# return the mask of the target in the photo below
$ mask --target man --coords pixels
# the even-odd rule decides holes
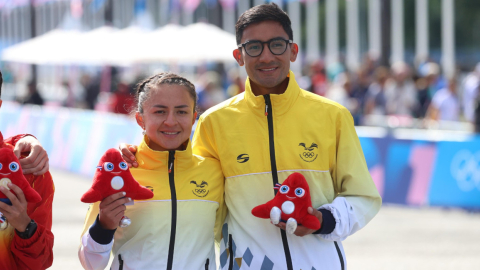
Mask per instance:
[[[193,139],[194,153],[219,159],[226,179],[225,188],[225,197],[229,211],[223,231],[224,242],[221,246],[229,251],[221,254],[220,259],[222,269],[247,269],[280,269],[345,269],[343,249],[340,241],[364,226],[379,211],[381,199],[370,177],[354,127],[352,118],[348,110],[338,104],[300,89],[290,68],[290,62],[295,62],[299,47],[293,42],[290,19],[275,3],[253,7],[242,14],[236,25],[236,35],[238,47],[233,53],[238,64],[245,67],[248,77],[245,92],[207,111],[200,119]],[[310,209],[310,214],[315,215],[323,225],[317,233],[303,226],[298,226],[294,235],[286,235],[284,222],[280,222],[281,233],[268,221],[256,218],[250,213],[252,208],[269,200],[274,196],[274,184],[283,182],[293,171],[301,172],[309,183],[313,206],[321,210]]]
[[[199,119],[193,140],[194,153],[206,157],[213,157],[220,161],[225,178],[225,199],[229,212],[222,230],[220,261],[221,269],[327,269],[346,269],[345,257],[341,241],[366,225],[378,211],[381,205],[381,199],[368,172],[360,144],[354,128],[351,114],[341,105],[300,89],[290,68],[290,62],[296,61],[298,46],[294,42],[290,19],[276,4],[267,4],[251,8],[241,15],[236,25],[236,35],[238,46],[232,53],[240,66],[245,66],[248,76],[245,92],[207,110]],[[286,223],[280,221],[276,229],[269,220],[256,218],[250,213],[253,208],[274,198],[274,185],[282,182],[293,172],[303,173],[309,185],[313,207],[308,212],[318,218],[322,225],[320,230],[315,232],[301,225],[291,235],[285,232]],[[121,149],[128,160],[133,160],[127,149],[134,150],[131,146],[122,145]]]
[[[41,195],[42,201],[38,203],[27,203],[22,191],[16,185],[10,184],[9,187],[15,194],[4,187],[0,187],[0,192],[4,193],[11,201],[11,206],[0,201],[0,210],[6,218],[8,222],[0,230],[0,269],[7,269],[11,270],[20,269],[45,269],[51,266],[53,261],[53,244],[54,238],[51,231],[52,221],[52,203],[54,191],[53,181],[49,172],[48,157],[46,152],[37,140],[33,136],[26,134],[18,135],[4,140],[3,136],[0,131],[0,148],[11,148],[20,160],[20,165],[25,176],[30,185]],[[0,97],[1,99],[1,88],[3,80],[0,71]],[[0,108],[2,104],[2,100],[0,99]]]

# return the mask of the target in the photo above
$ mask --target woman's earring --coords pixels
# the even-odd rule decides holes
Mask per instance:
[[[146,134],[146,130],[144,128],[142,131],[142,135],[145,135]]]

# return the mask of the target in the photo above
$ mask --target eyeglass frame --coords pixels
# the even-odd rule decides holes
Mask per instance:
[[[263,52],[264,48],[264,44],[268,44],[268,48],[273,55],[283,55],[286,51],[289,44],[293,44],[293,40],[287,39],[289,40],[280,37],[276,37],[264,42],[259,40],[250,40],[244,43],[240,44],[237,45],[238,48],[241,49],[243,48],[247,54],[248,55],[251,57],[259,57]],[[287,42],[285,49],[281,54],[277,54],[273,53],[270,47],[270,43],[276,40],[281,40]],[[261,51],[258,55],[254,56],[250,55],[245,48],[246,45],[252,42],[259,42],[261,45]]]

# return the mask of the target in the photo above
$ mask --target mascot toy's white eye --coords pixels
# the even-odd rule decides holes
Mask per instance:
[[[19,169],[20,168],[18,163],[16,162],[11,162],[9,165],[9,167],[10,171],[15,172],[17,172]]]
[[[125,170],[129,169],[128,168],[128,166],[125,162],[121,162],[119,165],[120,169]]]
[[[305,190],[302,188],[296,188],[295,191],[295,195],[298,197],[303,197],[305,193]]]
[[[110,162],[106,162],[105,161],[104,166],[105,171],[108,171],[109,172],[113,170],[114,169],[114,165]]]
[[[284,194],[288,193],[289,189],[289,187],[285,185],[281,186],[279,190],[280,192],[280,193]]]

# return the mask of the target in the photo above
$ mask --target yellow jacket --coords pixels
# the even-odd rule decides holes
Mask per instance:
[[[185,151],[155,151],[149,148],[145,139],[139,146],[136,155],[139,167],[130,169],[135,179],[142,185],[154,191],[154,198],[143,201],[135,201],[134,205],[128,206],[125,215],[131,219],[131,225],[125,228],[118,228],[114,235],[113,241],[105,245],[100,244],[91,238],[89,227],[94,223],[98,213],[98,202],[92,205],[87,214],[84,230],[82,234],[82,244],[79,251],[79,257],[85,269],[104,269],[108,263],[110,251],[114,257],[111,269],[216,269],[215,258],[214,231],[218,242],[220,238],[220,229],[225,217],[224,196],[224,178],[217,160],[192,155],[190,142]]]
[[[278,95],[255,96],[252,92],[249,79],[246,80],[246,91],[208,110],[199,119],[193,140],[194,153],[206,157],[212,157],[220,161],[225,178],[225,197],[228,213],[222,232],[220,263],[222,269],[346,269],[341,241],[368,223],[380,209],[381,199],[368,171],[362,150],[349,111],[339,104],[301,89],[296,82],[294,75],[290,70],[288,87],[285,93]],[[255,218],[251,213],[252,208],[274,198],[274,183],[282,183],[292,172],[301,172],[309,183],[313,207],[330,211],[334,219],[334,230],[326,234],[318,234],[299,237],[282,233],[266,219]]]

